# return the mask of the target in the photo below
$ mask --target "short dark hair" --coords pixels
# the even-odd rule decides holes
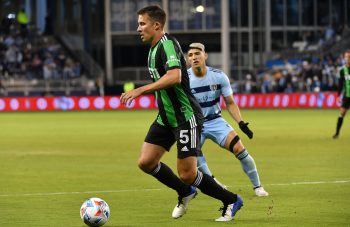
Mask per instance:
[[[161,25],[164,26],[166,21],[166,15],[164,11],[160,6],[156,5],[152,5],[145,7],[137,11],[138,16],[139,15],[142,15],[147,14],[151,19],[151,20],[155,21],[160,22]]]

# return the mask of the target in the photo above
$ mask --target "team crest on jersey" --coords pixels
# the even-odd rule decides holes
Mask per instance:
[[[210,85],[210,89],[213,91],[214,91],[218,90],[218,86],[216,85]]]
[[[191,89],[191,93],[194,94],[196,93],[195,89]]]

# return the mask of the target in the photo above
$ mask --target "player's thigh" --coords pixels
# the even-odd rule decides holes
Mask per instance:
[[[169,151],[171,147],[175,142],[175,137],[171,128],[160,125],[156,123],[153,123],[150,127],[148,132],[145,138],[144,142],[160,146],[164,148],[164,150]]]
[[[170,128],[168,128],[155,123],[153,123],[150,128],[147,134],[141,149],[139,160],[139,167],[146,171],[149,169],[153,170],[159,162],[165,151],[169,151],[171,147],[175,142],[175,138]]]
[[[140,168],[147,172],[149,172],[153,170],[157,166],[160,161],[166,150],[161,146],[153,144],[146,142],[144,142],[141,149],[140,155],[138,160],[138,164]]]
[[[226,120],[220,117],[204,123],[203,129],[203,133],[202,133],[205,137],[210,139],[222,147],[224,147],[224,146],[226,139],[230,132],[234,131],[234,129],[228,124]]]

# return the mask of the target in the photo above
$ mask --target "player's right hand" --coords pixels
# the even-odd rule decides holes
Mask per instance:
[[[252,139],[253,137],[253,132],[249,129],[248,124],[250,124],[243,121],[240,121],[239,124],[240,129],[247,135],[249,139]]]

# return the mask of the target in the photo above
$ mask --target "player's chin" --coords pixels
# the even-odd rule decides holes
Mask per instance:
[[[195,62],[197,63],[192,63],[192,67],[200,67],[199,63]]]

